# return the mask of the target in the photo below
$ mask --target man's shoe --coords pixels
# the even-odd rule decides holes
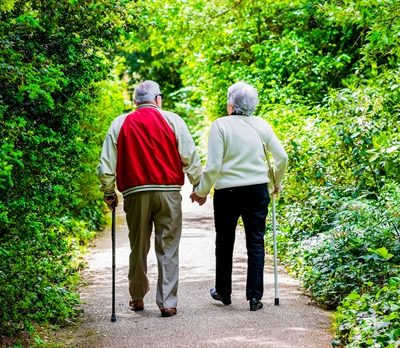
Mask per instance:
[[[218,294],[217,293],[215,288],[211,288],[213,289],[210,289],[210,293],[211,297],[215,300],[220,301],[225,305],[230,305],[231,303],[231,297],[230,295],[226,296],[222,296]]]
[[[259,300],[255,298],[251,298],[253,299],[250,299],[249,304],[250,302],[250,311],[257,311],[259,309],[263,308],[263,303]]]
[[[129,306],[132,311],[142,311],[144,308],[144,303],[143,299],[139,300],[133,300],[131,297],[129,301]]]
[[[164,317],[170,317],[177,314],[177,309],[175,308],[165,308],[161,310],[161,316]]]

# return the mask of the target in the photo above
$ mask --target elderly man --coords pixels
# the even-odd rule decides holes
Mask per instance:
[[[184,173],[186,173],[192,185],[197,186],[202,174],[201,163],[196,151],[194,142],[184,121],[176,114],[162,110],[162,96],[158,83],[151,81],[146,81],[139,84],[134,90],[136,111],[119,116],[112,123],[104,142],[97,174],[101,182],[100,190],[104,193],[104,200],[111,210],[114,202],[118,204],[114,182],[116,178],[118,190],[123,194],[125,211],[128,226],[131,251],[129,261],[129,291],[131,296],[129,304],[132,311],[140,311],[144,309],[143,298],[149,290],[149,282],[147,276],[147,257],[150,247],[150,240],[153,223],[155,232],[155,248],[158,265],[158,277],[156,301],[161,311],[161,317],[170,317],[177,313],[178,270],[179,272],[178,254],[182,225],[181,199],[180,190],[184,182]]]
[[[230,116],[217,119],[212,125],[209,136],[208,153],[206,167],[199,185],[195,189],[191,196],[192,200],[198,201],[201,205],[201,197],[206,197],[213,185],[215,189],[214,194],[214,212],[216,235],[216,280],[215,287],[210,290],[212,298],[221,302],[226,305],[231,304],[232,278],[232,263],[235,234],[238,218],[242,216],[245,230],[248,259],[246,297],[249,302],[251,312],[262,308],[264,259],[265,254],[264,245],[265,224],[270,199],[266,184],[269,182],[267,165],[264,160],[265,156],[263,142],[274,158],[275,170],[275,193],[277,193],[287,165],[287,154],[268,123],[263,119],[252,115],[258,103],[258,92],[253,86],[240,81],[229,88],[228,93],[227,111]]]

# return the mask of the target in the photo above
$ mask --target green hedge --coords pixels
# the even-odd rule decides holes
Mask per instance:
[[[99,108],[99,99],[103,101],[108,89],[98,83],[107,79],[112,68],[105,56],[106,52],[120,42],[124,31],[133,31],[134,5],[128,1],[71,1],[34,0],[2,3],[0,7],[0,194],[0,313],[0,334],[13,334],[16,330],[31,329],[34,322],[64,323],[67,318],[75,314],[79,300],[73,289],[77,282],[77,273],[83,266],[77,257],[80,245],[84,245],[91,236],[93,230],[102,224],[103,218],[99,208],[101,201],[97,188],[98,182],[94,175],[95,163],[99,155],[99,141],[96,137],[103,135],[109,111]],[[122,111],[119,96],[110,107],[116,112]]]

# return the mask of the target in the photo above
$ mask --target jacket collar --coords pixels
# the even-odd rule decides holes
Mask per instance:
[[[145,108],[151,107],[152,108],[161,109],[156,105],[152,104],[148,103],[149,104],[145,103],[144,104],[140,104],[136,109]]]

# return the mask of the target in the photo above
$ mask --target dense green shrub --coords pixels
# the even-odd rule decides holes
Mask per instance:
[[[370,290],[361,295],[356,292],[353,292],[343,300],[336,315],[336,326],[338,334],[336,338],[333,342],[333,346],[345,345],[350,348],[377,347],[396,348],[400,346],[400,278],[389,278],[387,283],[383,286],[374,286],[370,283]]]
[[[303,281],[304,287],[310,292],[311,296],[327,307],[334,308],[352,291],[362,291],[368,282],[376,284],[384,284],[389,277],[399,275],[400,251],[400,229],[399,202],[400,196],[399,189],[394,186],[387,186],[382,194],[383,199],[378,202],[365,199],[341,198],[336,207],[332,204],[334,200],[328,198],[326,209],[330,210],[330,229],[315,235],[302,233],[291,234],[289,229],[279,236],[279,246],[282,258],[291,271],[299,276]],[[298,224],[299,228],[303,228],[310,219]],[[309,223],[315,227],[315,219]],[[296,220],[292,220],[292,224],[296,225]],[[297,212],[292,212],[295,217]]]
[[[302,241],[288,253],[288,263],[293,271],[297,271],[299,276],[303,281],[304,287],[309,290],[313,297],[329,308],[335,308],[343,298],[353,291],[361,291],[367,282],[382,284],[391,276],[399,275],[399,269],[395,267],[399,262],[399,258],[392,255],[399,255],[400,249],[399,239],[394,239],[390,232],[390,227],[383,224],[377,224],[376,220],[366,219],[362,222],[367,226],[356,223],[349,228],[350,220],[345,228],[341,227]],[[300,261],[297,256],[301,253],[303,256]],[[388,254],[392,256],[387,260],[384,256]],[[360,201],[356,202],[360,210]]]
[[[4,243],[0,251],[2,270],[1,274],[2,286],[1,292],[2,300],[1,308],[2,312],[2,332],[12,333],[17,330],[32,329],[32,323],[38,323],[46,321],[56,324],[64,323],[67,318],[73,315],[78,303],[78,296],[72,293],[70,289],[73,281],[72,275],[82,267],[76,260],[73,264],[71,252],[72,246],[68,239],[72,231],[68,228],[63,228],[57,223],[45,225],[35,222],[35,227],[25,226],[18,235],[14,235],[13,243]],[[27,239],[27,233],[31,237]]]
[[[90,238],[93,229],[101,224],[103,218],[98,209],[100,198],[96,191],[97,181],[94,175],[94,156],[98,157],[99,144],[94,135],[105,131],[103,120],[109,111],[96,108],[99,98],[99,82],[107,78],[112,67],[105,58],[105,52],[120,41],[122,33],[134,29],[132,22],[134,4],[128,1],[49,1],[35,0],[27,2],[16,0],[0,6],[0,194],[2,198],[0,202],[0,333],[10,333],[26,328],[30,329],[32,323],[46,321],[59,324],[75,313],[78,298],[73,292],[77,273],[83,266],[76,257],[76,249]]]

